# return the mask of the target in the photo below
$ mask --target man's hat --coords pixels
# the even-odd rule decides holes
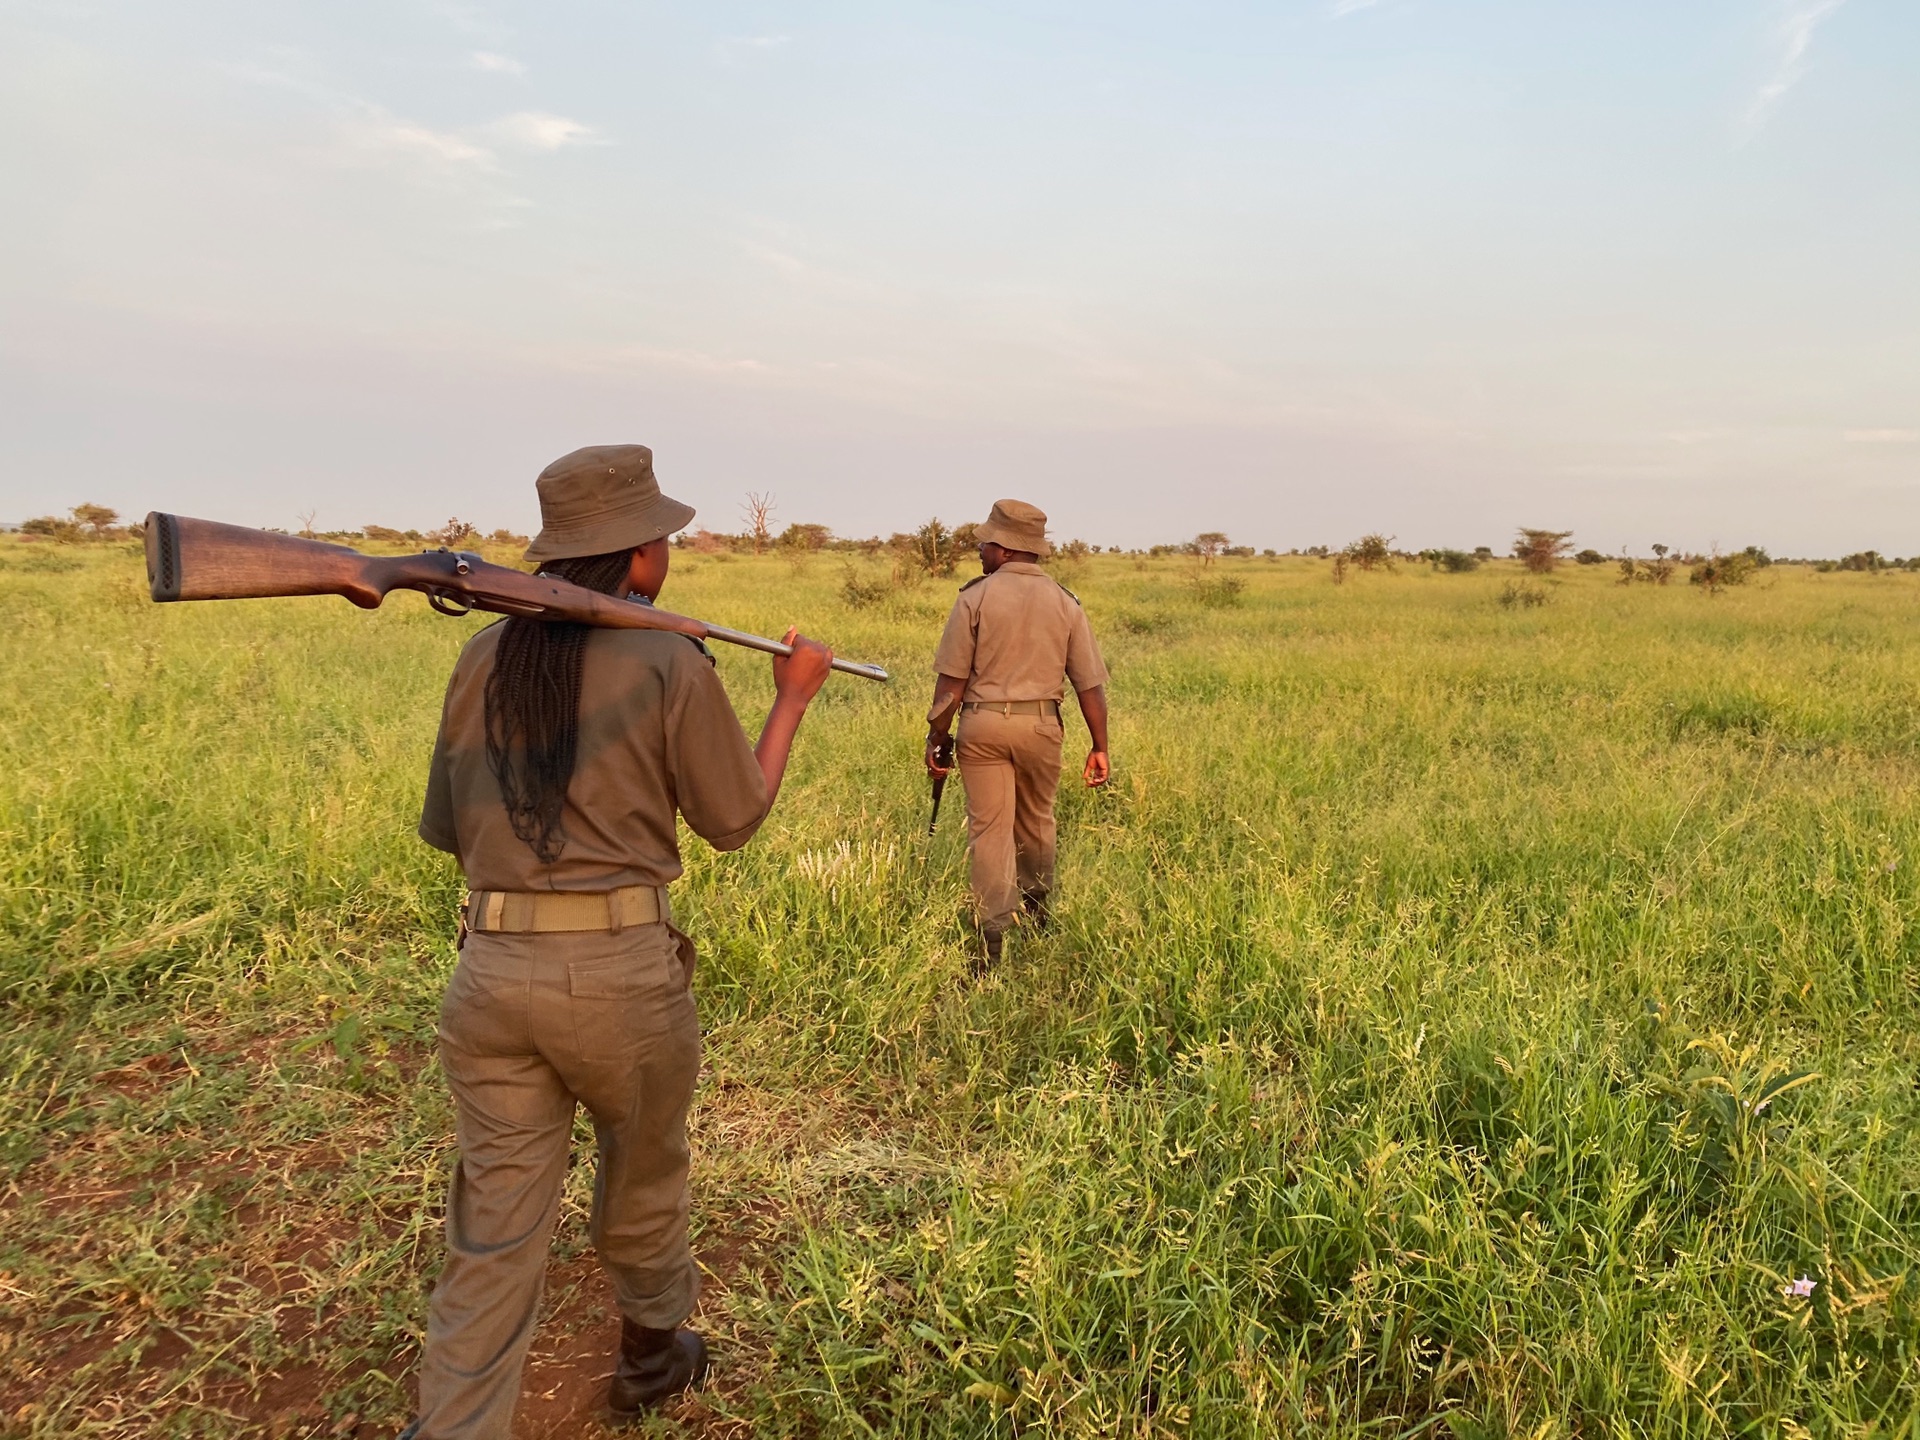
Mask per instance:
[[[1005,499],[994,503],[987,521],[976,529],[976,536],[979,541],[996,543],[1009,550],[1027,552],[1040,556],[1049,555],[1051,548],[1046,538],[1047,515],[1035,506],[1017,500]]]
[[[681,529],[694,518],[694,509],[661,493],[654,475],[651,450],[638,444],[584,447],[567,454],[546,467],[536,481],[542,517],[542,529],[523,557],[530,562],[605,554],[637,547]]]

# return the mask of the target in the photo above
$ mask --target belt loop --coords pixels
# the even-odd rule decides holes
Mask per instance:
[[[606,903],[608,914],[608,930],[615,935],[620,934],[624,928],[625,918],[625,900],[626,890],[616,889],[606,892]]]
[[[662,886],[656,888],[657,909],[659,922],[666,925],[672,925],[672,918],[668,887]]]

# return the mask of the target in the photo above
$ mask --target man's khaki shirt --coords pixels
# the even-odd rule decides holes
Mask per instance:
[[[964,701],[1028,701],[1061,699],[1063,674],[1077,693],[1105,685],[1109,676],[1080,603],[1037,564],[1010,560],[994,573],[965,585],[957,598],[934,657],[936,674],[967,680]]]
[[[551,866],[514,834],[486,753],[484,696],[502,626],[481,630],[464,647],[449,683],[419,828],[423,840],[458,857],[471,888],[510,891],[601,891],[633,885],[664,886],[682,874],[674,815],[684,815],[691,829],[721,851],[739,848],[756,832],[769,807],[762,771],[709,659],[683,636],[653,631],[598,629],[589,632],[583,658],[576,765],[562,814],[566,846]]]

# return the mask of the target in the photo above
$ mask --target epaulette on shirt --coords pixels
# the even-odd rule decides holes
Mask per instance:
[[[985,579],[990,578],[986,574],[982,574],[964,583],[959,589],[963,592],[983,582]]]
[[[1058,587],[1073,600],[1076,605],[1082,604],[1076,594],[1062,584]],[[1060,584],[1057,580],[1055,583]]]

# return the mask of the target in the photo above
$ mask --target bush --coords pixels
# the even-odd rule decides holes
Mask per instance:
[[[1393,568],[1392,537],[1371,533],[1349,544],[1342,552],[1343,557],[1353,566],[1363,571],[1381,569],[1391,572]]]
[[[1188,586],[1197,602],[1209,608],[1230,608],[1240,606],[1246,583],[1238,577],[1223,575],[1215,577],[1203,574],[1196,574],[1188,578]]]
[[[71,520],[53,516],[43,516],[27,519],[20,527],[21,533],[50,539],[60,543],[73,543],[81,538],[80,526]]]
[[[1872,573],[1887,568],[1887,562],[1876,550],[1866,550],[1843,557],[1838,563],[1837,568],[1843,571]]]
[[[1589,548],[1579,551],[1574,557],[1576,563],[1585,566],[1597,565],[1605,563],[1608,557],[1596,550]]]
[[[1695,563],[1690,570],[1689,583],[1704,588],[1710,596],[1729,586],[1744,584],[1756,567],[1751,557],[1744,552],[1726,557],[1712,556]]]
[[[1435,570],[1450,573],[1468,573],[1478,569],[1481,563],[1480,558],[1473,554],[1453,549],[1443,549],[1430,552],[1431,561]]]
[[[1550,598],[1549,593],[1544,587],[1517,581],[1507,581],[1497,596],[1497,603],[1503,608],[1535,608],[1546,604]]]

